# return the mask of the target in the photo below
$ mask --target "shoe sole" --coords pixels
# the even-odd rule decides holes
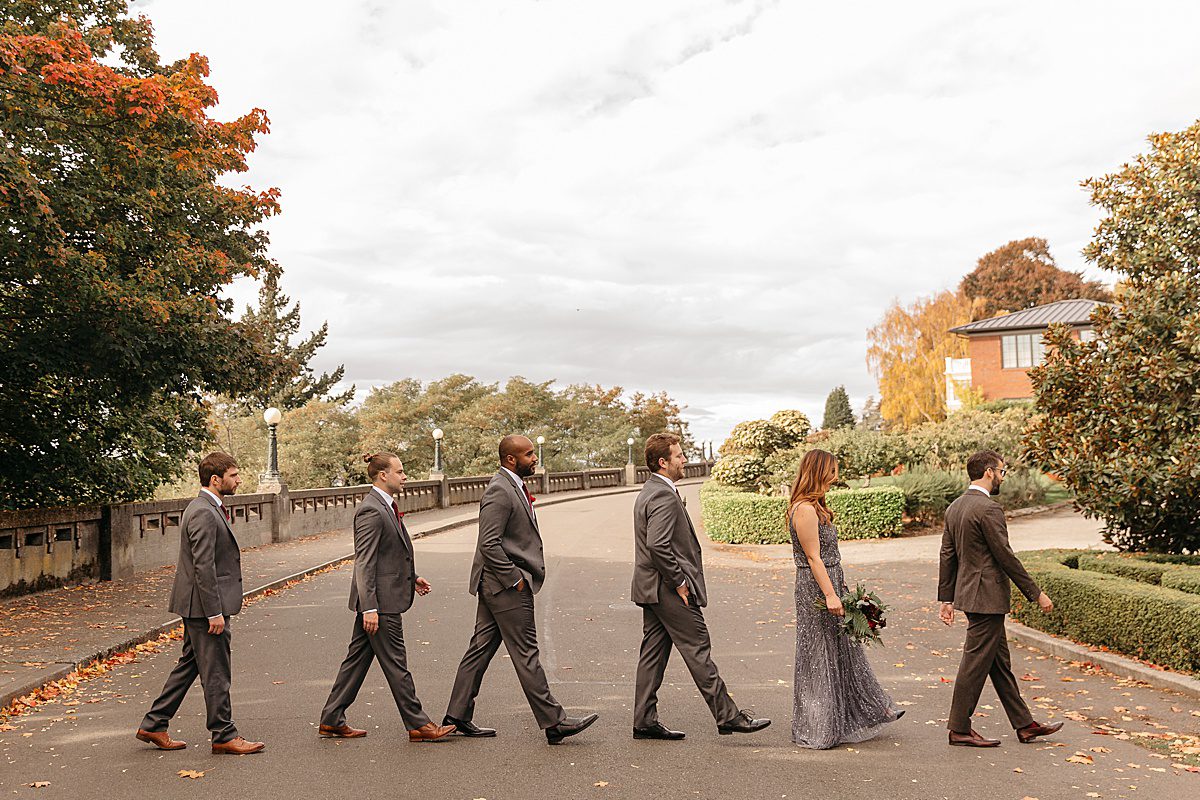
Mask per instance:
[[[242,752],[212,749],[212,754],[231,755],[248,755],[262,753],[265,749],[266,747]]]
[[[332,733],[318,733],[319,738],[332,739],[336,738],[340,739],[365,738],[366,734],[349,735]]]
[[[751,734],[759,732],[771,726],[769,722],[768,724],[756,729],[747,731],[726,730],[718,729],[718,735],[732,735],[736,733],[743,734]]]
[[[984,744],[976,744],[968,742],[949,742],[950,746],[970,747],[979,748],[992,748],[1000,746],[1000,742]]]
[[[450,735],[452,736],[456,735],[465,737],[466,738],[493,738],[498,735],[495,731],[487,733],[466,733],[461,731],[457,731]]]
[[[673,741],[680,741],[686,738],[684,736],[670,737],[658,736],[634,733],[632,737],[636,740],[650,740]]]

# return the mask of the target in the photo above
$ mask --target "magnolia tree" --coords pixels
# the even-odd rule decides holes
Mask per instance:
[[[1094,315],[1095,341],[1080,343],[1059,326],[1047,333],[1048,361],[1031,372],[1038,413],[1026,439],[1032,454],[1047,468],[1062,475],[1075,492],[1078,505],[1090,516],[1102,518],[1115,544],[1125,549],[1177,552],[1200,549],[1200,126],[1199,122],[1181,132],[1150,136],[1150,151],[1111,175],[1088,181],[1093,203],[1107,212],[1085,254],[1100,267],[1123,276],[1119,308],[1101,307]]]

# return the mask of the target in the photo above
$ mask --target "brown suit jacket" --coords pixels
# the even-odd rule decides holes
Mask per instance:
[[[1011,549],[1003,508],[988,496],[974,489],[970,489],[952,503],[946,511],[945,526],[940,555],[938,599],[942,602],[952,602],[960,611],[989,614],[1006,614],[1010,609],[1011,600],[1010,579],[1030,601],[1036,601],[1041,590]]]
[[[634,538],[635,546],[634,573],[631,588],[631,600],[637,604],[656,604],[673,597],[678,587],[686,582],[689,588],[690,604],[703,608],[707,603],[701,548],[689,515],[678,494],[663,480],[651,474],[643,487],[634,505]]]
[[[416,576],[412,542],[402,521],[398,521],[392,507],[372,487],[354,515],[354,537],[355,557],[348,605],[350,610],[361,613],[373,609],[382,614],[403,613],[411,607],[414,597]]]

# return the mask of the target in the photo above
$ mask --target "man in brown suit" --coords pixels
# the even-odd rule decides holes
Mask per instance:
[[[1020,742],[1026,743],[1061,730],[1062,722],[1046,726],[1034,720],[1020,694],[1012,669],[1004,622],[1011,602],[1010,580],[1032,602],[1036,601],[1044,614],[1054,609],[1051,599],[1043,593],[1011,549],[1003,508],[991,498],[998,494],[1007,469],[1003,458],[994,451],[986,450],[973,454],[966,463],[971,484],[966,493],[947,508],[940,558],[938,598],[941,603],[940,618],[947,626],[953,624],[955,608],[966,613],[969,625],[954,689],[948,726],[950,746],[997,747],[1001,741],[983,738],[970,724],[985,681],[989,676]]]

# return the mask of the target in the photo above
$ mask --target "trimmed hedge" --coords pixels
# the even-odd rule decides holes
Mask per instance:
[[[1013,614],[1020,622],[1045,632],[1143,659],[1164,667],[1200,674],[1200,595],[1149,584],[1094,570],[1076,568],[1092,554],[1087,551],[1063,550],[1041,550],[1018,553],[1033,577],[1055,603],[1054,611],[1046,616],[1013,587]]]
[[[1200,567],[1182,567],[1165,572],[1162,577],[1162,586],[1193,594],[1200,595]]]
[[[735,491],[709,481],[701,489],[702,514],[706,533],[712,540],[738,544],[785,544],[790,542],[785,517],[787,506],[787,497]],[[827,494],[827,502],[834,514],[840,538],[847,539],[891,536],[901,532],[905,500],[903,491],[887,486],[832,491]]]
[[[1135,556],[1121,553],[1086,553],[1078,557],[1078,569],[1109,574],[1148,584],[1161,585],[1164,573],[1178,568],[1171,564],[1155,563],[1140,559]]]

